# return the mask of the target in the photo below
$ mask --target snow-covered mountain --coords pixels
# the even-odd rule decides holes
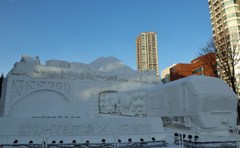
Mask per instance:
[[[135,71],[126,65],[121,61],[118,59],[114,57],[101,57],[97,59],[89,64],[89,67],[90,65],[91,69],[93,69],[97,71],[106,72],[123,74],[134,74],[137,72]]]

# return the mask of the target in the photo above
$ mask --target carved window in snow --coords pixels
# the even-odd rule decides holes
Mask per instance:
[[[146,116],[146,100],[145,93],[139,92],[128,92],[120,93],[116,91],[105,91],[99,93],[99,100],[98,104],[99,108],[99,113],[106,114],[122,115],[133,116]]]
[[[111,98],[113,98],[113,94],[117,92],[118,91],[112,90],[106,90],[108,91],[103,91],[99,93],[98,97],[98,101],[99,113],[103,113],[107,114],[109,113],[116,112],[117,107],[117,103],[119,102],[114,102],[114,99]]]

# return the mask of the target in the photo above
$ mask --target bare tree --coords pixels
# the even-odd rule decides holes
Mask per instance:
[[[200,53],[199,51],[198,55],[203,57],[205,61],[208,61],[208,63],[206,63],[208,67],[210,67],[213,71],[213,72],[217,77],[218,75],[217,69],[216,56],[216,50],[214,42],[212,38],[210,38],[206,43],[204,47],[200,48]]]
[[[215,53],[216,52],[216,48],[214,43],[213,38],[210,38],[206,43],[204,47],[200,48],[200,52],[198,54],[201,56],[205,55],[209,53]]]
[[[233,34],[228,34],[224,39],[214,43],[213,39],[210,39],[202,49],[201,47],[199,54],[200,56],[205,55],[208,53],[215,53],[216,57],[216,63],[215,70],[218,71],[218,76],[222,78],[232,89],[235,93],[239,95],[239,91],[237,85],[238,82],[239,84],[239,74],[236,73],[236,69],[238,64],[239,64],[240,59],[239,34],[237,33],[231,33]],[[237,108],[238,116],[237,123],[240,124],[240,100],[238,100],[238,104]],[[206,57],[209,58],[213,58],[211,57]],[[215,45],[217,45],[217,49],[216,47]]]
[[[239,53],[239,34],[235,33],[231,33],[233,34],[228,35],[227,42],[226,40],[224,45],[217,48],[216,54],[217,60],[217,64],[220,74],[221,74],[220,77],[226,81],[232,89],[234,92],[238,94],[237,84],[238,78],[238,74],[236,74],[236,70],[237,66],[238,65],[240,60]]]
[[[227,38],[229,38],[229,41],[225,42],[225,44],[219,43],[216,44],[221,45],[223,46],[218,46],[218,48],[217,49],[215,45],[213,39],[210,39],[202,49],[201,47],[199,54],[200,56],[205,55],[209,53],[215,53],[216,59],[217,60],[216,65],[212,64],[213,69],[217,69],[215,70],[218,71],[218,76],[225,80],[235,93],[238,94],[237,86],[238,74],[236,74],[236,68],[239,63],[240,59],[239,54],[239,48],[238,43],[239,45],[239,40],[238,35],[234,34],[233,34]],[[206,58],[215,58],[211,56],[210,56],[206,56]]]

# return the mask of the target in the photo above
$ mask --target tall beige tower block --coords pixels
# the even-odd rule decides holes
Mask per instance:
[[[217,49],[222,47],[225,46],[226,43],[231,42],[231,34],[239,34],[240,30],[240,13],[239,8],[240,0],[208,0],[210,13],[212,30],[213,34],[214,42]]]
[[[217,52],[221,52],[221,49],[224,49],[229,48],[229,51],[232,47],[236,46],[235,47],[237,46],[237,52],[240,52],[239,46],[240,36],[240,0],[208,0],[209,7],[210,13],[212,30],[214,42]],[[225,72],[218,68],[218,73],[222,79],[226,81],[226,76]],[[238,75],[240,74],[240,61],[235,67],[235,74]],[[237,79],[237,86],[240,91],[240,80],[238,77]],[[235,53],[238,54],[240,53]],[[218,58],[217,61],[218,63]]]
[[[137,63],[137,69],[141,71],[150,70],[156,70],[156,75],[158,75],[158,56],[157,39],[157,34],[154,32],[143,32],[137,37],[136,44]]]

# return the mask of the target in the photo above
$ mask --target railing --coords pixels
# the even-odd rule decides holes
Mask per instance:
[[[199,134],[205,132],[224,132],[221,130],[215,130],[209,131],[205,130],[191,131],[180,131],[172,132],[152,133],[136,135],[80,135],[72,136],[68,135],[43,137],[39,136],[18,136],[16,135],[0,136],[0,142],[2,138],[7,139],[7,143],[0,143],[0,147],[1,148],[130,148],[134,147],[141,148],[177,148],[177,147],[182,148],[240,148],[240,129],[235,127],[235,132],[232,128],[230,132],[234,131],[233,134],[227,136],[223,136]]]

